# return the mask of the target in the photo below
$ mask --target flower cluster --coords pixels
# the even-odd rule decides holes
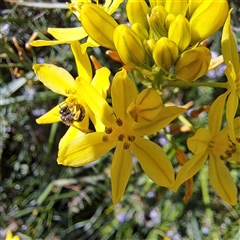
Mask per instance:
[[[230,26],[231,12],[228,7],[227,0],[192,1],[188,0],[174,1],[157,1],[129,0],[124,7],[129,23],[118,23],[113,16],[123,1],[106,1],[102,6],[98,1],[80,0],[73,0],[68,5],[69,9],[75,14],[81,23],[81,27],[65,29],[49,28],[48,32],[57,39],[52,41],[38,40],[32,42],[31,46],[51,46],[57,44],[70,44],[77,65],[78,75],[75,80],[65,69],[51,64],[34,64],[33,68],[40,81],[53,91],[66,97],[64,101],[36,120],[38,124],[43,124],[61,121],[70,127],[59,143],[58,163],[67,166],[78,167],[93,162],[114,148],[111,171],[112,195],[113,203],[119,202],[124,192],[132,170],[132,155],[136,156],[144,172],[157,184],[176,191],[184,182],[193,183],[192,178],[203,166],[208,159],[210,183],[220,197],[230,204],[237,205],[237,188],[225,162],[240,161],[240,117],[236,117],[240,95],[240,66],[236,43]],[[169,87],[196,87],[202,85],[208,87],[218,87],[225,88],[226,92],[221,95],[212,103],[208,116],[208,127],[196,129],[194,125],[190,127],[194,135],[187,140],[188,149],[192,152],[192,156],[189,160],[183,159],[185,155],[178,154],[177,158],[182,165],[175,179],[175,170],[168,156],[159,145],[151,141],[149,136],[164,128],[177,118],[183,118],[187,107],[168,104],[162,97],[165,89]],[[212,61],[210,51],[203,42],[222,27],[222,53],[226,68],[225,73],[228,79],[226,83],[197,82],[208,70],[217,67],[221,62]],[[109,69],[100,65],[93,57],[94,77],[87,49],[100,46],[107,48],[109,56],[122,63],[122,68],[112,77]],[[185,195],[185,202],[191,195],[194,187],[188,187],[189,191]],[[89,129],[89,121],[94,125],[94,129]],[[224,127],[224,115],[226,111],[226,123]],[[111,99],[106,100],[107,94]]]

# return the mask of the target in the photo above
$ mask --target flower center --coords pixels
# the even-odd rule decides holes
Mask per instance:
[[[123,149],[128,150],[131,144],[135,139],[135,136],[133,132],[131,131],[130,127],[119,118],[116,118],[116,123],[111,127],[106,127],[105,129],[105,133],[108,135],[104,135],[102,139],[103,142],[106,142],[110,140],[116,140],[116,139],[120,142],[124,142],[123,147]]]
[[[77,99],[74,95],[70,95],[65,101],[63,106],[60,106],[61,108],[59,112],[61,116],[60,117],[62,122],[67,125],[70,126],[72,126],[75,121],[77,122],[81,122],[85,118],[85,114],[86,112],[84,107]]]
[[[214,154],[219,156],[221,160],[223,160],[225,161],[232,157],[233,154],[237,151],[237,147],[236,144],[231,141],[228,135],[218,135],[213,139],[211,140],[208,146],[211,151],[213,151]],[[239,142],[240,142],[240,138],[237,138],[236,141]]]

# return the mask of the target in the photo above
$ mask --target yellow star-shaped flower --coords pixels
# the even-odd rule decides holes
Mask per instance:
[[[89,107],[100,121],[105,125],[105,131],[91,133],[81,136],[66,144],[61,146],[57,160],[59,164],[76,167],[84,165],[94,161],[109,151],[116,146],[116,150],[114,154],[111,170],[112,194],[113,202],[116,203],[120,200],[126,187],[132,168],[132,151],[138,159],[143,169],[146,173],[155,183],[168,188],[172,188],[174,183],[174,170],[167,156],[159,146],[143,137],[143,136],[154,133],[164,127],[186,110],[182,108],[174,107],[163,107],[154,119],[150,121],[141,119],[142,120],[136,123],[128,113],[128,109],[131,104],[138,95],[135,85],[132,79],[128,77],[126,71],[122,70],[115,75],[111,88],[112,104],[113,110],[108,104],[102,96],[87,82],[81,81],[79,86],[82,90],[82,95]],[[144,114],[138,105],[137,110],[132,107],[130,111],[136,120],[136,114]],[[151,107],[151,101],[147,106]],[[137,105],[139,101],[135,101]]]
[[[87,105],[81,93],[80,81],[85,81],[92,85],[101,96],[106,97],[106,92],[110,85],[109,79],[110,71],[104,67],[97,70],[93,80],[92,77],[92,71],[90,62],[87,53],[81,54],[81,47],[79,42],[72,42],[71,45],[75,58],[79,76],[76,80],[71,76],[69,72],[62,68],[51,64],[37,64],[33,65],[34,72],[42,83],[54,92],[67,97],[64,101],[36,120],[40,124],[46,124],[61,121],[70,127],[62,140],[67,142],[79,134],[89,132],[88,128],[89,122],[89,117],[98,130],[103,128],[103,125],[95,117]]]
[[[236,145],[229,137],[229,127],[228,125],[220,131],[222,120],[222,113],[225,101],[224,96],[220,96],[212,105],[209,114],[208,122],[209,124],[209,130],[202,128],[200,128],[192,138],[189,138],[187,143],[189,148],[194,154],[192,158],[181,168],[176,177],[175,190],[177,190],[181,184],[193,176],[201,169],[205,162],[209,159],[209,179],[212,186],[220,197],[231,205],[237,205],[237,190],[232,177],[224,162],[224,161],[231,160],[239,161],[240,157],[239,146],[240,148],[240,117],[234,119],[233,126],[235,133],[238,137],[236,139]]]

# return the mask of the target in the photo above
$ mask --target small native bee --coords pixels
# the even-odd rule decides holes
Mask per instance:
[[[61,108],[59,112],[61,116],[60,117],[62,122],[68,126],[72,126],[83,132],[88,133],[91,131],[89,130],[85,130],[81,129],[74,125],[74,122],[82,122],[85,117],[85,109],[82,105],[78,104],[71,107],[67,105],[66,105],[62,107]]]

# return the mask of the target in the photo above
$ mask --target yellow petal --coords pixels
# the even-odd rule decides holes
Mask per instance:
[[[78,42],[80,41],[75,41],[71,43],[71,47],[72,51],[73,52],[77,67],[78,73],[78,75],[85,79],[85,81],[86,81],[90,82],[92,79],[92,69],[90,61],[87,53],[82,53],[81,44]]]
[[[130,150],[127,150],[123,149],[123,143],[120,143],[117,147],[114,154],[112,162],[111,170],[111,174],[112,194],[112,199],[114,204],[117,204],[120,200],[124,192],[130,176],[132,168],[132,156]]]
[[[222,124],[223,107],[224,109],[226,99],[229,93],[230,92],[225,92],[225,93],[221,95],[215,100],[211,106],[209,113],[208,122],[209,130],[212,135],[213,135],[219,132]]]
[[[72,141],[78,137],[83,136],[86,134],[82,132],[77,129],[78,128],[72,127],[70,126],[66,133],[65,134],[61,139],[59,143],[59,149],[63,149],[66,146]]]
[[[209,176],[210,182],[212,186],[215,190],[218,195],[225,201],[232,205],[236,205],[237,203],[237,189],[235,185],[234,181],[229,171],[225,165],[223,161],[220,160],[218,156],[212,154],[210,155],[209,166]]]
[[[229,96],[227,101],[226,110],[226,117],[228,125],[228,129],[230,138],[235,144],[236,142],[236,137],[235,135],[233,122],[235,115],[236,114],[239,103],[239,98],[236,93],[232,92]]]
[[[178,173],[176,178],[176,182],[174,187],[175,191],[177,191],[181,184],[192,177],[201,169],[203,165],[206,161],[208,156],[208,152],[206,151],[195,155],[185,164],[183,165]]]
[[[147,122],[138,122],[134,123],[133,127],[133,131],[139,135],[140,136],[148,135],[156,132],[165,127],[173,120],[186,111],[186,109],[173,106],[169,106],[171,107],[163,107],[158,115],[153,121]]]
[[[67,96],[68,95],[66,91],[70,89],[76,89],[76,86],[74,78],[70,75],[70,73],[63,68],[55,66],[56,65],[50,64],[34,64],[33,67],[34,72],[42,83],[51,90],[61,95]]]
[[[191,151],[195,154],[199,154],[203,152],[205,152],[208,147],[208,145],[211,140],[211,136],[208,130],[204,128],[199,128],[193,137],[188,138],[187,143],[187,145],[190,151]]]
[[[87,34],[83,27],[76,27],[74,28],[48,28],[48,34],[49,32],[52,36],[58,40],[73,41],[81,40],[82,39],[88,36],[87,35]]]
[[[31,41],[30,44],[31,46],[36,47],[48,46],[52,46],[60,44],[66,44],[70,43],[70,40],[51,40],[53,41],[49,40],[34,40],[36,41]]]
[[[106,12],[110,15],[112,15],[118,8],[121,3],[125,1],[123,0],[112,0],[114,1],[107,0],[109,1],[105,1],[104,7]]]
[[[124,119],[130,119],[127,113],[127,109],[130,104],[138,94],[136,86],[134,82],[127,74],[126,70],[122,68],[122,70],[116,73],[114,78],[113,81],[111,89],[112,99],[112,104],[115,112],[117,116],[123,120]]]
[[[61,108],[61,104],[64,104],[62,103],[61,103],[55,107],[40,117],[36,119],[36,122],[39,124],[47,124],[61,121],[60,117],[60,113],[59,112]]]
[[[95,75],[91,83],[92,85],[98,92],[103,98],[106,98],[107,94],[107,90],[108,90],[110,86],[109,75],[110,77],[110,72],[108,68],[104,67],[101,68],[97,70],[96,71]]]
[[[61,148],[59,150],[57,162],[60,164],[67,166],[77,167],[85,165],[92,162],[96,160],[105,154],[115,146],[116,146],[117,142],[118,141],[113,141],[103,142],[102,139],[106,134],[107,133],[98,132],[94,132],[96,133],[90,133],[79,137],[70,142],[66,143],[66,145],[61,144]]]
[[[238,73],[239,71],[239,59],[237,46],[236,41],[232,32],[231,27],[231,13],[233,9],[231,9],[228,14],[228,16],[223,28],[222,35],[221,43],[223,56],[224,57],[224,61],[227,67],[229,67],[229,62],[233,64],[235,73]]]
[[[81,78],[79,76],[76,80],[78,89],[81,89],[81,96],[82,98],[87,104],[90,109],[96,116],[106,127],[110,127],[115,121],[116,119],[112,109],[107,103],[106,101],[91,84],[85,81]]]
[[[148,176],[151,179],[157,184],[168,188],[173,188],[174,180],[174,170],[170,161],[167,156],[160,147],[156,144],[148,140],[139,137],[135,139],[135,141],[131,143],[131,149],[134,153],[138,159],[144,171]]]

